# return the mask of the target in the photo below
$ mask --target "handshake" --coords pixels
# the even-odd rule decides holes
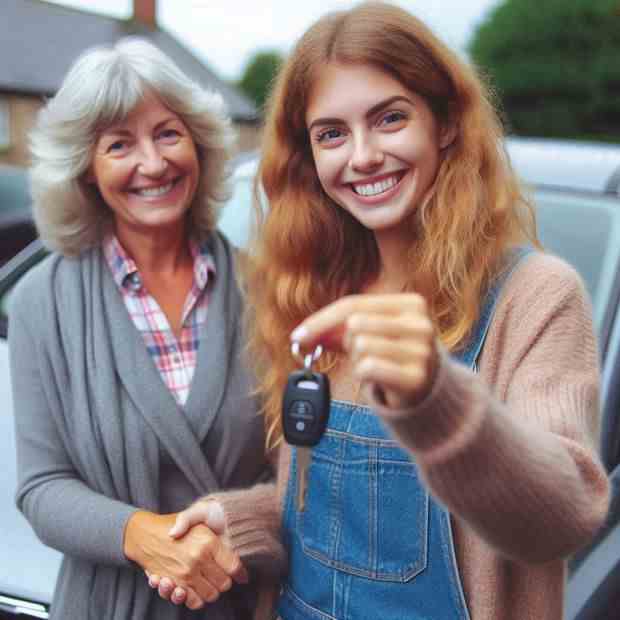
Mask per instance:
[[[220,504],[213,500],[199,500],[182,512],[168,515],[158,515],[143,511],[134,512],[127,525],[125,539],[125,552],[128,558],[142,566],[152,588],[157,589],[160,596],[176,605],[184,604],[190,609],[195,610],[216,601],[222,593],[229,590],[234,582],[245,584],[249,579],[247,571],[237,554],[232,550],[225,532],[224,512]]]

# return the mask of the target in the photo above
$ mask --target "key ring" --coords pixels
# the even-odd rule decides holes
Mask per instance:
[[[301,353],[301,348],[299,342],[293,341],[291,345],[291,351],[293,356],[304,368],[307,373],[311,373],[312,364],[320,358],[323,352],[323,348],[321,345],[317,345],[312,353],[308,353],[304,357]]]

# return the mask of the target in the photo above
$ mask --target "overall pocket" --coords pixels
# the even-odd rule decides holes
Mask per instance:
[[[297,515],[297,534],[304,552],[327,566],[361,577],[383,581],[407,582],[424,570],[427,564],[428,540],[429,495],[419,479],[417,467],[394,440],[359,436],[337,431],[329,430],[319,444],[313,449],[305,500],[305,510]]]

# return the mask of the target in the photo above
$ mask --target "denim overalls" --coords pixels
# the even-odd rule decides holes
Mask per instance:
[[[341,401],[332,401],[327,431],[318,445],[313,447],[304,512],[296,510],[296,453],[293,457],[284,507],[282,534],[289,557],[289,572],[276,609],[283,620],[470,620],[456,563],[450,515],[428,492],[410,455],[392,439],[379,418],[368,407]],[[506,268],[490,290],[469,345],[455,357],[474,370],[490,323],[501,287],[518,262],[530,252],[529,248],[519,248],[510,255]]]

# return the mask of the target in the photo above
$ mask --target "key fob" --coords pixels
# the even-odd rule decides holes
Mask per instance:
[[[282,426],[285,439],[289,444],[299,446],[314,446],[319,442],[324,433],[328,422],[331,396],[330,392],[329,381],[326,374],[299,370],[290,374],[284,392],[282,410]]]

